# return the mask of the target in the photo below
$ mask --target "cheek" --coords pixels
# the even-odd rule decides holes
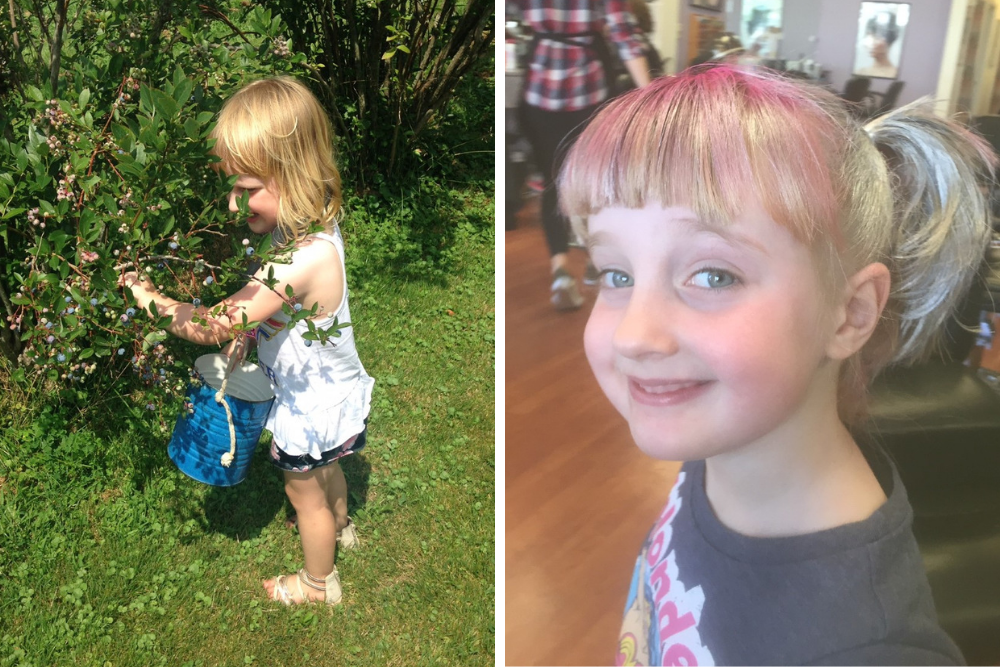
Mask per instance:
[[[713,368],[726,379],[750,419],[755,412],[759,416],[771,406],[779,411],[800,399],[815,376],[816,369],[823,359],[821,333],[816,311],[812,309],[791,309],[785,300],[776,300],[768,307],[760,309],[741,318],[741,325],[729,332],[728,341],[718,334],[706,353],[711,355]]]
[[[621,410],[623,397],[620,390],[615,372],[615,357],[613,342],[618,320],[613,311],[602,305],[599,298],[584,329],[584,350],[591,369],[602,390],[614,406]]]
[[[602,368],[611,363],[611,347],[613,332],[613,326],[601,305],[596,303],[584,329],[584,348],[587,359],[595,375],[599,375]]]

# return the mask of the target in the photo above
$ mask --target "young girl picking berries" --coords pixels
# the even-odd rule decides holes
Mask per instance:
[[[246,222],[255,234],[271,234],[277,245],[291,248],[289,263],[266,263],[246,286],[214,307],[182,303],[158,293],[150,283],[129,272],[123,279],[140,306],[173,317],[167,330],[190,341],[208,345],[232,338],[231,326],[245,320],[262,322],[255,334],[260,365],[273,384],[276,398],[265,425],[273,434],[271,461],[283,471],[287,496],[295,509],[304,555],[304,567],[293,575],[282,575],[263,583],[269,597],[288,604],[319,600],[335,605],[341,601],[341,585],[334,562],[337,543],[346,549],[358,544],[354,526],[347,514],[347,484],[337,460],[364,447],[373,381],[358,359],[352,328],[347,327],[325,344],[314,344],[302,336],[308,329],[304,321],[292,326],[281,309],[290,285],[297,307],[317,307],[316,328],[350,321],[342,239],[337,226],[341,203],[341,178],[334,163],[330,124],[321,106],[304,85],[288,77],[260,80],[244,87],[225,103],[212,135],[216,142],[213,149],[226,173],[238,176],[229,198],[229,210],[239,212],[237,201],[246,196],[250,215]],[[277,284],[271,289],[264,282],[271,272]],[[311,233],[318,222],[323,231]]]
[[[819,89],[770,75],[720,66],[689,70],[618,98],[599,113],[572,148],[560,177],[562,208],[580,221],[600,277],[600,291],[585,331],[586,354],[602,390],[627,421],[638,447],[655,458],[685,461],[665,508],[640,551],[627,601],[617,656],[619,664],[955,664],[963,657],[939,625],[912,527],[912,512],[898,473],[885,455],[860,449],[847,426],[860,420],[867,383],[887,364],[910,362],[928,351],[979,267],[989,236],[989,212],[977,186],[992,177],[994,157],[982,140],[918,103],[860,126],[837,98]]]

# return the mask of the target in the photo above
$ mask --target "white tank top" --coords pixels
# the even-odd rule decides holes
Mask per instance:
[[[356,350],[352,326],[340,329],[340,337],[331,337],[325,345],[318,341],[307,341],[301,336],[309,330],[304,320],[293,327],[288,326],[289,317],[280,311],[260,324],[257,333],[259,365],[271,380],[276,398],[264,425],[271,431],[278,446],[291,455],[308,454],[317,459],[322,453],[336,448],[363,430],[369,412],[374,381],[366,372]],[[336,317],[341,323],[350,321],[345,269],[344,294],[340,305],[331,315],[313,321],[317,328],[328,328]],[[311,237],[332,243],[335,247],[344,270],[344,245],[339,229],[335,228],[333,234],[317,233]]]

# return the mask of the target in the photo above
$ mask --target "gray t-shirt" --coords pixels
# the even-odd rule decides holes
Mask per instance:
[[[960,651],[939,626],[919,550],[911,530],[912,510],[896,469],[886,462],[874,466],[889,500],[866,520],[807,535],[777,538],[753,538],[736,533],[719,522],[705,496],[705,461],[685,463],[666,507],[640,551],[628,597],[616,664],[669,665],[936,665],[965,664]]]

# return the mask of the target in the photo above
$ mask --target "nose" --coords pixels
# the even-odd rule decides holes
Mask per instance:
[[[238,213],[239,209],[235,199],[237,199],[235,189],[229,193],[228,200],[228,207],[230,212],[234,213]]]
[[[663,295],[654,295],[637,289],[633,294],[614,332],[613,345],[616,352],[621,357],[638,360],[658,356],[672,356],[679,351],[677,309],[671,299]]]

